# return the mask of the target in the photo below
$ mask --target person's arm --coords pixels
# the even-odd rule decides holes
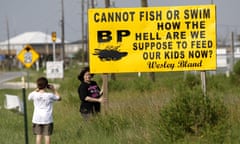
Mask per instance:
[[[58,101],[61,101],[62,98],[61,97],[56,89],[53,90],[53,91],[55,95],[59,97]]]
[[[61,97],[58,92],[53,85],[49,85],[49,89],[53,91],[51,92],[55,93],[53,94],[59,97],[58,101],[62,100],[61,99]]]
[[[98,98],[93,98],[88,96],[84,99],[87,101],[92,102],[97,102],[101,103],[105,101],[106,100],[102,97]]]
[[[28,95],[28,100],[32,100],[33,99],[32,92]]]

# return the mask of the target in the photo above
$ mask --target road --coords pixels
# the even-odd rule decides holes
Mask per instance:
[[[0,75],[0,83],[2,83],[16,78],[21,77],[26,75],[26,72],[1,72]]]
[[[17,81],[8,82],[11,80],[24,76],[28,75],[27,74],[26,72],[0,72],[0,89],[22,89],[23,87],[23,85],[21,81],[20,80],[16,82]],[[26,82],[25,80],[25,87],[28,88],[36,88],[36,83],[34,82]],[[59,84],[56,84],[50,83],[54,85],[54,87],[58,89],[59,88]]]
[[[25,76],[26,74],[26,72],[0,72],[0,89],[4,89],[7,88],[12,89],[21,88],[21,84],[16,82],[7,82],[14,79],[15,79],[19,77]]]

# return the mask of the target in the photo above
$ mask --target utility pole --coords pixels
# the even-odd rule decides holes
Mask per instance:
[[[88,23],[85,24],[86,28],[84,29],[86,29],[85,36],[86,42],[85,47],[86,53],[85,51],[86,56],[85,57],[85,62],[86,60],[88,66],[89,62],[89,54],[88,56],[89,52],[89,34],[88,27]],[[94,0],[89,1],[89,0],[87,2],[87,10],[86,11],[88,12],[89,8],[94,8],[95,7],[94,4]],[[87,20],[88,18],[88,14],[87,15]]]
[[[64,21],[64,4],[63,0],[61,0],[62,13],[61,16],[61,35],[62,33],[61,42],[62,46],[61,53],[61,58],[64,64],[65,52],[65,36]]]
[[[141,0],[141,6],[144,7],[148,7],[148,1],[146,0]],[[155,73],[154,72],[150,72],[149,74],[152,81],[155,82]]]
[[[144,7],[148,7],[148,3],[147,0],[141,0],[141,6]]]
[[[231,70],[233,73],[233,70],[235,62],[235,53],[234,55],[235,51],[235,47],[234,42],[235,44],[234,39],[234,32],[231,32]]]
[[[10,39],[9,41],[10,37],[9,27],[8,18],[6,18],[7,34],[7,40],[8,54],[7,61],[8,65],[8,69],[10,72],[11,68],[11,55],[10,44]]]
[[[84,28],[84,0],[82,0],[82,4],[81,2],[82,8],[81,18],[82,20],[82,42],[81,40],[82,48],[82,64],[84,67],[85,63],[85,54],[84,43],[85,41],[84,36],[84,31],[85,33]]]
[[[108,8],[110,7],[110,0],[105,0],[105,7]]]
[[[91,7],[94,8],[95,8],[95,0],[91,0]]]
[[[108,99],[107,103],[107,107],[109,107],[109,103],[108,90],[108,75],[106,72],[105,75],[104,73],[102,77],[103,81],[103,96]],[[105,7],[108,8],[110,7],[110,0],[105,0]]]
[[[110,0],[105,0],[105,6],[106,8],[110,8],[111,7]],[[113,72],[111,75],[111,79],[114,80],[116,80],[116,76]]]

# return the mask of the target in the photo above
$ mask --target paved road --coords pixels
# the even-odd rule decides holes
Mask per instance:
[[[21,77],[26,75],[26,72],[0,72],[0,83],[2,83],[16,78]]]
[[[16,81],[12,82],[8,82],[11,80],[24,76],[28,75],[27,74],[26,72],[0,72],[0,89],[22,89],[23,85],[21,81],[21,80],[17,82]],[[36,83],[34,82],[28,82],[24,81],[26,82],[25,85],[26,88],[36,88]],[[59,84],[53,84],[57,89],[59,88]]]
[[[26,72],[0,72],[0,89],[18,89],[22,88],[22,86],[21,82],[7,82],[14,79],[15,79],[19,77],[25,76],[26,74]]]

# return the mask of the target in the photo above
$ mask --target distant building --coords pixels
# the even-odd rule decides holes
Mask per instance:
[[[8,40],[1,42],[0,43],[0,55],[8,55],[10,49],[10,55],[15,56],[19,53],[18,52],[22,50],[26,44],[30,44],[39,54],[50,55],[53,53],[53,44],[51,35],[41,32],[28,32],[21,34],[14,37]],[[71,56],[75,53],[79,51],[82,47],[82,43],[83,41],[79,41],[71,42],[65,41],[65,55],[66,57]],[[56,50],[56,56],[60,56],[61,52],[61,40],[60,38],[56,38],[55,46]],[[84,43],[84,47],[86,47],[86,42],[85,40]],[[9,43],[9,47],[8,49],[8,45]]]
[[[89,47],[87,45],[87,41],[77,40],[79,41],[75,41],[70,43],[65,44],[65,56],[69,58],[72,58],[74,54],[75,54],[81,50],[83,46],[85,48]],[[87,51],[87,49],[84,49],[84,51]]]
[[[51,54],[52,52],[52,41],[51,36],[41,32],[27,32],[22,34],[21,34],[14,37],[8,40],[1,42],[0,43],[0,54],[15,56],[23,49],[25,45],[29,44],[40,54]],[[58,37],[56,40],[56,53],[59,54],[60,52],[61,41]],[[9,52],[10,50],[10,54]]]
[[[45,61],[52,60],[53,52],[53,47],[52,36],[42,32],[27,32],[22,34],[21,34],[2,42],[0,42],[0,50],[1,60],[6,57],[15,58],[18,53],[28,44],[32,46],[36,52],[40,55],[40,57],[39,61]],[[76,52],[78,52],[82,47],[82,41],[78,41],[70,43],[67,41],[65,41],[65,58],[72,58]],[[55,46],[55,50],[56,60],[60,60],[62,59],[61,55],[62,51],[61,52],[62,45],[61,40],[60,38],[56,38]],[[86,41],[83,46],[86,47]]]
[[[240,42],[236,42],[234,46],[234,52],[235,62],[239,60],[240,60]]]

